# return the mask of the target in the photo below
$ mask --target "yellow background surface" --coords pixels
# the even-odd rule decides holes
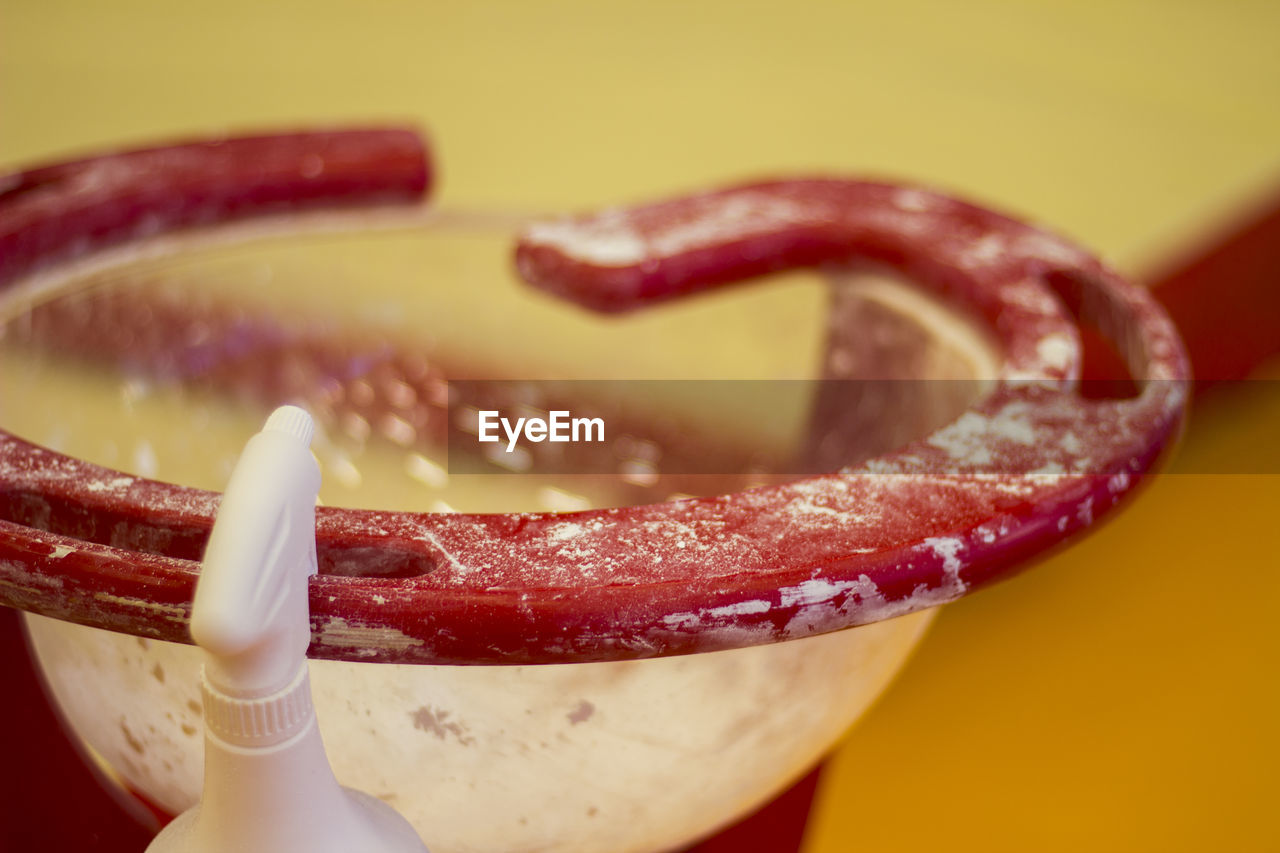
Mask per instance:
[[[441,203],[549,209],[636,200],[746,177],[801,171],[884,175],[931,183],[1047,223],[1134,273],[1177,251],[1280,184],[1280,3],[1260,2],[1116,2],[630,3],[297,3],[21,2],[0,3],[0,164],[15,164],[116,144],[219,129],[398,118],[430,127],[442,168]],[[843,744],[823,781],[806,852],[940,850],[1280,850],[1274,803],[1280,790],[1280,626],[1280,488],[1276,477],[1187,474],[1164,478],[1118,521],[1015,581],[949,607],[896,685]],[[1197,416],[1177,470],[1276,470],[1280,407],[1274,396],[1236,390]]]

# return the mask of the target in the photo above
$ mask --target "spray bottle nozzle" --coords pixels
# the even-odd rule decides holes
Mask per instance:
[[[194,641],[212,655],[207,668],[210,680],[222,690],[238,695],[262,695],[279,689],[291,680],[304,659],[310,639],[307,580],[315,571],[314,507],[320,484],[320,471],[308,448],[314,428],[311,417],[301,408],[286,406],[274,411],[263,430],[251,438],[238,461],[222,499],[206,551],[193,605],[191,630]]]
[[[234,849],[248,853],[321,853],[358,850],[370,853],[427,853],[412,827],[390,807],[372,797],[340,787],[332,774],[317,728],[305,655],[310,641],[308,578],[316,573],[315,504],[320,484],[320,470],[309,448],[315,425],[305,410],[290,406],[278,408],[245,447],[223,496],[205,554],[193,604],[191,631],[194,641],[208,653],[202,682],[206,723],[204,791],[201,802],[170,824],[153,842],[147,853],[210,853]]]

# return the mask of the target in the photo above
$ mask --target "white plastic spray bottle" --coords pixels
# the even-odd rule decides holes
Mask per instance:
[[[426,849],[408,822],[391,807],[369,795],[339,786],[332,772],[317,727],[305,654],[310,641],[308,578],[316,573],[315,506],[321,475],[309,448],[315,425],[303,409],[287,406],[277,409],[244,449],[224,494],[208,544],[194,599],[191,627],[192,639],[208,653],[202,679],[206,731],[204,785],[201,801],[169,824],[148,847],[148,853],[426,853]]]

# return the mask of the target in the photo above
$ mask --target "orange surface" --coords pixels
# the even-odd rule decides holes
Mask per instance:
[[[11,2],[0,8],[0,163],[9,164],[115,143],[227,127],[393,116],[432,127],[443,166],[442,203],[459,206],[501,204],[543,209],[636,199],[762,173],[826,171],[888,175],[933,183],[1047,222],[1134,272],[1180,249],[1232,211],[1280,183],[1280,3],[1067,2],[669,3],[295,3]],[[805,852],[950,850],[1267,850],[1280,848],[1273,803],[1280,788],[1280,621],[1279,477],[1187,474],[1164,478],[1115,524],[1014,582],[949,607],[895,687],[848,738],[823,781]],[[1182,471],[1276,471],[1280,402],[1270,386],[1213,399],[1191,426]]]

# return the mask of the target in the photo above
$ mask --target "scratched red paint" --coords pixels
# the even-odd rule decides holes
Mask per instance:
[[[637,310],[777,269],[804,265],[887,265],[983,321],[998,341],[1003,360],[994,390],[956,421],[919,441],[839,472],[725,496],[567,514],[413,514],[322,508],[316,521],[322,574],[312,581],[313,657],[429,663],[514,664],[586,661],[690,653],[803,637],[943,603],[1009,575],[1111,512],[1156,467],[1181,430],[1190,368],[1172,324],[1150,297],[1078,248],[1037,228],[925,189],[825,178],[762,183],[534,226],[520,238],[516,267],[531,284],[599,311]],[[170,230],[292,210],[421,203],[432,177],[423,145],[410,132],[371,130],[229,140],[122,153],[0,177],[0,287],[12,286],[37,269],[112,245]],[[72,621],[183,642],[198,561],[218,501],[215,494],[137,478],[53,453],[0,431],[0,603]],[[1142,390],[1130,400],[1084,400],[1072,390],[1080,368],[1079,334],[1046,280],[1065,277],[1083,292],[1082,307],[1123,353]]]

